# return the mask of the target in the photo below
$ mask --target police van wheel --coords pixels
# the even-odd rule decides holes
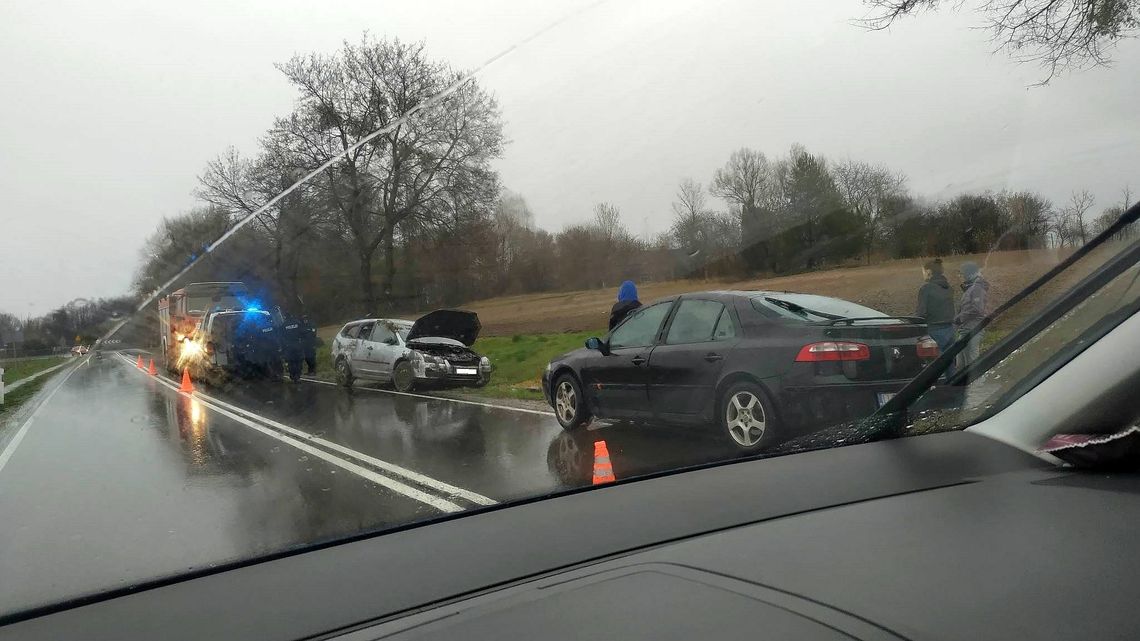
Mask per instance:
[[[337,384],[346,387],[351,388],[355,380],[350,367],[346,359],[342,358],[337,361],[335,366],[336,380]]]

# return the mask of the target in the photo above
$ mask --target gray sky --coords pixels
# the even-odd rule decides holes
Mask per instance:
[[[735,148],[748,146],[779,156],[795,141],[825,155],[881,162],[908,174],[913,192],[939,198],[966,190],[1027,188],[1063,202],[1074,188],[1092,190],[1098,209],[1118,200],[1125,183],[1140,191],[1140,43],[1129,41],[1115,51],[1116,66],[1061,77],[1045,88],[1028,88],[1042,72],[993,54],[985,32],[970,29],[980,18],[967,11],[944,11],[905,20],[888,32],[867,32],[848,23],[865,12],[859,0],[760,2],[753,0],[612,0],[574,14],[592,3],[564,0],[379,2],[215,1],[174,4],[135,0],[108,3],[11,0],[0,8],[0,88],[0,298],[0,310],[34,316],[75,298],[125,294],[145,240],[162,217],[190,209],[197,175],[228,144],[253,153],[257,137],[292,105],[293,93],[273,64],[297,53],[335,50],[344,39],[358,41],[362,32],[426,41],[431,55],[470,68],[564,14],[574,17],[486,70],[480,81],[500,99],[510,141],[499,167],[505,186],[526,196],[541,226],[552,230],[589,217],[593,202],[613,201],[634,234],[667,229],[676,183],[688,176],[706,184]]]

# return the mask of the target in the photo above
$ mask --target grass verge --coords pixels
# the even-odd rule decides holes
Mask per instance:
[[[67,361],[69,357],[53,357],[49,358],[42,358],[18,360],[13,360],[0,362],[0,368],[4,369],[3,379],[5,383],[11,384],[36,373],[53,367]]]
[[[15,414],[15,411],[28,400],[37,394],[47,382],[53,378],[55,374],[50,375],[46,375],[21,386],[14,391],[6,393],[4,397],[4,402],[0,407],[0,424]]]

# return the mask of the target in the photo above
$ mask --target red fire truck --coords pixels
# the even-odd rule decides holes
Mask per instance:
[[[246,302],[249,298],[249,292],[243,282],[207,282],[188,284],[158,301],[158,315],[160,331],[160,344],[166,368],[172,372],[176,372],[180,353],[184,341],[192,340],[204,316],[212,310],[242,309],[247,307]]]

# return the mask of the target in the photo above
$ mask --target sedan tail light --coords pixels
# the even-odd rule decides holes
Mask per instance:
[[[862,361],[870,359],[870,350],[868,346],[861,343],[838,341],[832,342],[821,342],[805,345],[798,354],[795,360],[800,362]]]
[[[916,346],[916,350],[918,357],[924,360],[935,360],[940,354],[940,350],[938,344],[933,338],[927,336],[920,339]]]

